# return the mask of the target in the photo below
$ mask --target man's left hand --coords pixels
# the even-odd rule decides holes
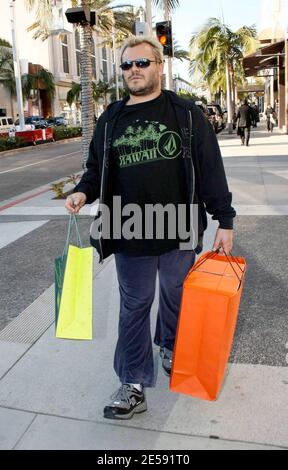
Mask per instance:
[[[212,250],[214,251],[218,249],[219,247],[219,252],[224,254],[224,250],[227,255],[231,252],[233,245],[233,230],[228,229],[224,229],[218,228],[216,234],[215,239]]]

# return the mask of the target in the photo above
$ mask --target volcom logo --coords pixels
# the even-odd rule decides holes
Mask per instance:
[[[158,145],[158,150],[162,157],[166,158],[167,159],[173,159],[178,157],[178,156],[181,152],[181,140],[179,135],[175,132],[167,131],[159,138]]]

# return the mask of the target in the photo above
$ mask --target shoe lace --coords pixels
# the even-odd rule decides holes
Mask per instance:
[[[130,403],[130,397],[129,392],[131,392],[131,387],[127,384],[123,384],[111,397],[112,400],[115,401],[124,401],[128,403]]]

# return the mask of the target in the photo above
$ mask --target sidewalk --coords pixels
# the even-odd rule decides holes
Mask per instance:
[[[94,266],[94,334],[91,342],[60,340],[54,336],[54,285],[48,288],[16,318],[0,332],[0,449],[129,449],[155,450],[160,449],[288,449],[288,421],[287,398],[288,374],[286,358],[288,343],[287,318],[287,301],[283,295],[287,288],[287,269],[283,244],[288,228],[287,180],[288,176],[288,136],[280,134],[267,135],[261,128],[252,133],[250,147],[241,147],[237,136],[220,135],[219,139],[235,207],[238,214],[235,233],[235,251],[248,259],[248,270],[233,349],[224,386],[217,402],[208,402],[169,392],[167,377],[163,374],[156,347],[154,352],[157,375],[157,387],[147,390],[148,411],[126,422],[105,420],[102,416],[103,407],[118,385],[113,369],[113,357],[117,331],[119,295],[113,256],[102,265],[98,265],[96,255]],[[20,238],[35,232],[49,220],[66,214],[62,201],[53,200],[53,193],[45,186],[15,199],[23,201],[4,201],[0,206],[1,237],[0,248]],[[210,250],[217,224],[210,220],[204,249]],[[151,313],[151,328],[154,332],[157,308],[157,291]],[[89,206],[82,213],[83,217],[89,215]]]

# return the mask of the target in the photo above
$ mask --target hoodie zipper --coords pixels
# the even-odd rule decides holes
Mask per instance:
[[[191,158],[190,158],[192,173],[192,182],[193,186],[192,193],[192,198],[191,202],[193,206],[194,201],[195,191],[195,172],[192,157],[192,129],[193,123],[191,110],[189,110],[189,136],[190,154]],[[195,233],[193,225],[193,223],[192,222],[191,226],[193,233],[193,241],[195,241]],[[193,210],[192,213],[193,215]]]
[[[107,142],[107,130],[108,124],[106,121],[105,125],[104,138],[104,153],[102,167],[101,183],[100,192],[100,197],[99,204],[101,212],[100,220],[100,224],[101,230],[99,238],[99,243],[101,254],[101,258],[100,263],[103,264],[104,260],[103,253],[101,237],[102,239],[102,212],[101,208],[103,200],[103,190],[104,174],[106,158]]]

